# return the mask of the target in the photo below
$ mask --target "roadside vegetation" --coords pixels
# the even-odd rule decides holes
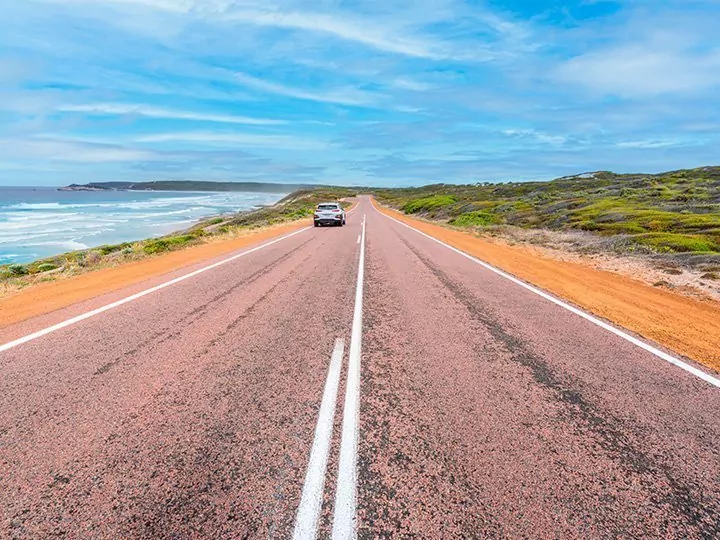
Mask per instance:
[[[702,282],[701,287],[713,289],[720,297],[720,167],[706,167],[698,169],[675,171],[656,175],[597,172],[562,178],[547,182],[460,185],[438,184],[416,188],[368,190],[382,203],[414,216],[513,243],[531,244],[539,247],[585,255],[637,256],[660,272],[661,278],[652,277],[660,285],[672,282],[681,285],[688,284],[688,269]],[[68,253],[30,263],[0,266],[0,295],[35,283],[146,258],[185,247],[244,235],[253,230],[309,218],[318,202],[342,199],[357,195],[359,189],[322,187],[297,190],[272,206],[251,211],[212,217],[184,231],[163,237],[100,247]]]
[[[456,185],[439,184],[417,188],[376,190],[377,200],[410,214],[464,228],[473,228],[488,232],[500,230],[505,226],[534,229],[587,231],[623,241],[614,243],[626,251],[637,249],[658,253],[720,254],[720,167],[706,167],[654,175],[624,174],[601,172],[562,178],[552,181],[496,184]]]
[[[589,256],[598,267],[622,272],[657,286],[682,290],[692,295],[694,289],[720,299],[720,166],[655,174],[616,174],[609,172],[590,173],[543,182],[461,185],[436,184],[417,188],[374,190],[379,202],[416,217],[476,233],[502,242],[537,247],[549,256],[566,260]]]
[[[244,235],[253,230],[280,225],[311,217],[317,203],[351,197],[357,194],[356,190],[329,187],[296,191],[274,205],[250,211],[213,217],[202,221],[183,232],[156,238],[99,247],[66,253],[25,264],[0,265],[0,295],[20,289],[32,284],[55,280],[61,277],[76,275],[98,268],[107,267],[144,259],[164,253],[203,243],[218,241]]]

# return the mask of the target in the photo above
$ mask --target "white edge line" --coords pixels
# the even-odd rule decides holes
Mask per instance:
[[[347,381],[343,415],[342,430],[332,532],[332,540],[351,540],[357,537],[356,523],[357,453],[359,434],[359,410],[360,368],[362,337],[362,324],[365,247],[365,216],[363,216],[362,231],[355,300],[349,355]]]
[[[257,251],[308,230],[313,227],[307,227],[283,236],[261,245],[212,264],[171,280],[85,313],[4,344],[0,346],[0,353],[56,331],[72,325],[99,314],[135,300],[215,268]]]
[[[335,343],[320,408],[301,498],[296,517],[293,540],[315,540],[317,533],[317,527],[322,505],[327,464],[334,423],[334,419],[344,348],[344,342],[342,338],[338,338]]]
[[[545,292],[489,264],[407,224],[376,209],[382,215],[434,241],[524,288],[565,309],[616,335],[658,357],[690,373],[716,387],[720,388],[720,379],[693,366],[657,348],[652,346],[605,322],[565,302],[560,300]]]

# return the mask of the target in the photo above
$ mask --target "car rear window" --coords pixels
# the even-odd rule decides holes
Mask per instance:
[[[338,205],[336,204],[320,204],[322,205],[318,205],[318,209],[321,210],[334,210],[338,208]]]

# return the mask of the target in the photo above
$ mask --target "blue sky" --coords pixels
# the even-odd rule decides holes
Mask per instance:
[[[720,163],[720,71],[720,0],[540,0],[472,1],[450,0],[236,0],[5,0],[0,25],[0,185],[59,185],[71,182],[180,179],[386,185],[546,179],[585,171],[652,172]]]

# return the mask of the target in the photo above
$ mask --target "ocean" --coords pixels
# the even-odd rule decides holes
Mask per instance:
[[[206,192],[59,191],[55,188],[41,187],[0,187],[0,264],[24,263],[70,251],[164,235],[188,227],[201,218],[218,214],[252,209],[257,206],[271,204],[282,198],[282,194],[231,192],[214,193]]]

